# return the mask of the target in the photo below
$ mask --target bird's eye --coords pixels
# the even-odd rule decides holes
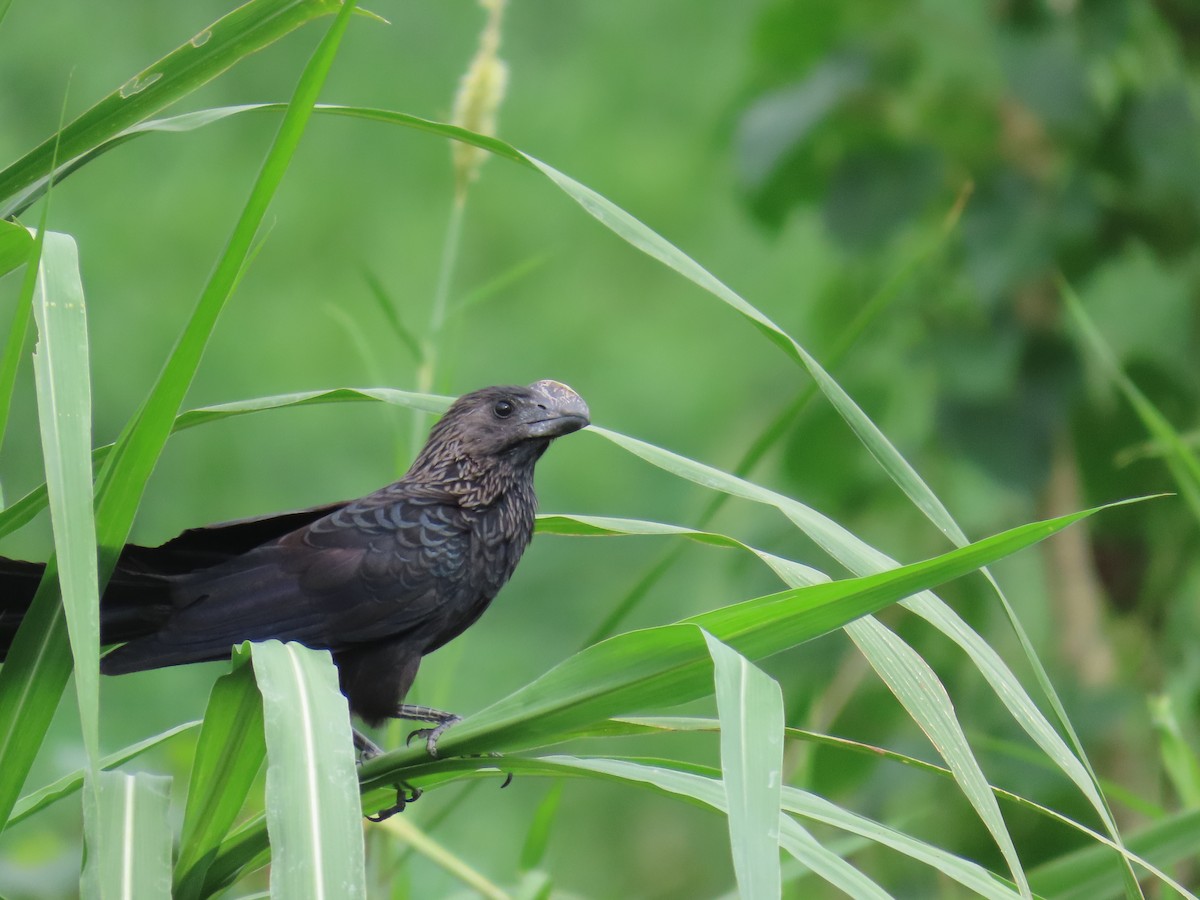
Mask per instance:
[[[507,400],[499,400],[494,404],[493,409],[494,414],[499,418],[506,418],[511,415],[515,408],[514,404]]]

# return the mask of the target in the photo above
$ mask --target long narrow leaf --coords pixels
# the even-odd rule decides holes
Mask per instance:
[[[164,827],[168,815],[170,778],[142,773],[104,772],[100,776],[100,800],[99,819],[90,830],[106,835],[103,852],[88,857],[88,874],[93,880],[88,890],[92,896],[122,900],[171,900],[170,866],[172,843],[171,829]]]
[[[57,154],[59,177],[75,168],[124,130],[192,92],[248,56],[264,48],[310,20],[336,12],[340,5],[334,0],[252,0],[208,26],[165,57],[149,65],[42,144],[0,172],[0,219],[19,213],[45,191]]]
[[[464,859],[442,845],[406,817],[392,816],[379,826],[397,840],[405,844],[467,887],[478,893],[487,900],[515,900],[512,896],[473,867]]]
[[[175,874],[175,900],[201,897],[208,866],[233,824],[264,761],[266,749],[263,727],[263,705],[247,654],[239,651],[234,653],[233,670],[216,681],[212,689],[193,760]]]
[[[54,803],[80,790],[84,783],[85,771],[80,769],[22,797],[14,808],[9,824],[14,825]],[[175,726],[159,734],[124,748],[103,758],[100,763],[101,770],[113,769],[182,733],[198,728],[201,724],[200,719]]]
[[[1014,844],[1008,832],[998,804],[957,720],[952,703],[943,685],[931,668],[911,647],[875,619],[867,617],[846,626],[847,632],[913,718],[927,735],[949,767],[965,795],[996,842],[1012,873],[1023,897],[1031,897],[1029,886]]]
[[[39,312],[39,324],[53,320],[54,350],[46,346],[39,362],[39,409],[44,442],[50,444],[46,454],[47,478],[56,481],[56,541],[68,547],[72,614],[79,649],[86,659],[89,653],[78,633],[90,631],[89,618],[98,615],[94,595],[88,613],[87,591],[94,591],[95,546],[90,509],[80,510],[80,498],[90,495],[90,475],[84,477],[83,495],[78,495],[79,468],[78,443],[90,444],[90,413],[85,365],[82,386],[78,383],[79,371],[70,361],[59,374],[57,357],[82,341],[86,363],[86,334],[74,241],[63,235],[53,238],[47,255],[44,224],[33,242],[19,309]],[[57,560],[51,556],[29,611],[23,618],[0,674],[0,760],[20,759],[16,765],[0,765],[0,824],[6,821],[69,676],[72,663],[58,581]],[[96,771],[96,674],[89,680],[85,672],[80,697],[94,787]],[[64,402],[65,456],[56,445],[60,402]],[[26,320],[19,316],[13,328],[24,330]],[[98,797],[93,790],[91,801],[94,813]],[[98,646],[94,642],[90,655],[98,657]],[[60,335],[70,346],[59,348]],[[18,351],[23,340],[8,347]],[[91,550],[78,549],[90,542]]]
[[[779,854],[780,801],[783,778],[783,745],[784,711],[780,685],[739,654],[705,631],[704,638],[713,661],[716,698],[721,727],[721,764],[735,873],[743,898],[778,898],[782,891]]]
[[[1016,677],[995,651],[952,610],[931,592],[925,591],[905,600],[902,605],[928,621],[961,647],[969,656],[1016,721],[1087,797],[1116,839],[1120,836],[1086,761],[1074,754],[1029,697]],[[894,560],[872,547],[827,517],[792,499],[721,471],[627,436],[593,426],[590,431],[597,433],[664,470],[702,485],[753,501],[776,507],[828,553],[856,574],[884,571],[897,564]]]
[[[126,540],[145,485],[165,443],[218,316],[242,272],[257,229],[297,147],[355,6],[353,0],[346,1],[304,70],[249,199],[181,337],[144,405],[128,424],[101,468],[96,485],[96,532],[100,550],[99,581],[105,583]],[[53,595],[40,590],[30,611],[26,614],[7,664],[0,671],[0,800],[0,821],[6,821],[44,734],[70,671],[70,661],[65,652],[65,629],[60,608]],[[54,576],[54,567],[48,565],[44,583]]]
[[[1196,519],[1200,523],[1200,459],[1166,418],[1124,372],[1104,338],[1087,314],[1082,303],[1066,281],[1060,279],[1060,290],[1077,328],[1095,359],[1101,363],[1106,374],[1120,390],[1135,411],[1149,435],[1164,449],[1164,457],[1173,479]]]
[[[33,239],[28,230],[18,223],[0,220],[0,277],[24,264],[29,255],[32,245]]]
[[[24,356],[32,310],[31,306],[36,276],[36,261],[40,259],[48,215],[48,205],[43,210],[42,221],[35,238],[29,230],[17,223],[0,220],[0,277],[29,261],[33,263],[28,270],[14,310],[0,363],[0,449],[4,444],[19,366]],[[0,508],[4,505],[3,491],[0,491]]]
[[[301,406],[348,402],[383,402],[433,412],[443,411],[451,402],[451,398],[382,388],[339,388],[333,389],[290,393],[193,409],[179,414],[172,423],[172,433],[219,420],[266,411]],[[14,532],[32,520],[46,506],[47,500],[44,483],[0,512],[0,538]],[[110,444],[93,450],[93,465],[99,467],[105,463],[116,445]]]
[[[72,643],[84,743],[93,767],[98,763],[98,689],[99,623],[94,521],[92,515],[91,418],[89,358],[85,307],[75,242],[69,235],[49,232],[39,261],[34,311],[39,336],[34,358],[40,427],[47,479],[48,497],[61,586]]]
[[[1092,845],[1071,852],[1038,867],[1030,872],[1030,879],[1034,889],[1041,895],[1070,900],[1104,900],[1120,895],[1122,867],[1104,845]],[[1188,861],[1193,865],[1198,861],[1197,849],[1200,845],[1200,809],[1179,812],[1161,821],[1155,822],[1129,837],[1126,843],[1131,852],[1160,867],[1167,867],[1179,862]],[[1171,886],[1183,896],[1194,899],[1194,894],[1177,884]],[[1162,873],[1154,870],[1158,877],[1163,878]]]
[[[643,762],[611,759],[585,759],[562,756],[554,756],[537,760],[538,765],[561,769],[599,773],[608,777],[649,786],[667,793],[684,796],[728,814],[727,789],[720,780]],[[866,876],[815,840],[798,822],[777,811],[776,816],[779,845],[825,880],[852,897],[882,900],[891,896]],[[745,885],[739,881],[743,897],[756,898],[768,895],[744,893]]]
[[[366,897],[361,802],[359,796],[348,708],[328,651],[314,651],[298,644],[269,641],[252,645],[254,673],[262,695],[267,753],[267,823],[272,849],[271,897],[337,900]]]
[[[99,604],[95,528],[92,505],[90,368],[85,306],[76,245],[69,235],[47,232],[38,264],[33,310],[38,332],[34,368],[42,447],[61,596],[69,634],[76,679],[76,693],[92,794],[84,796],[86,805],[101,803],[99,733]],[[112,835],[95,827],[99,819],[95,814],[85,817],[90,860],[115,851],[105,845]]]
[[[706,649],[690,625],[698,625],[751,659],[759,659],[825,633],[909,595],[960,576],[1044,538],[1094,513],[1095,509],[1019,527],[927,561],[875,575],[787,591],[695,616],[680,624],[622,634],[575,655],[534,682],[445,733],[441,746],[451,752],[476,752],[546,743],[585,724],[657,705],[677,704],[705,695],[712,668]],[[416,748],[397,751],[364,764],[363,775],[369,781],[395,774],[398,765],[420,758]]]

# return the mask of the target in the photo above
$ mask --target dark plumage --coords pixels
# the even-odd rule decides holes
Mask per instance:
[[[371,725],[391,717],[412,718],[437,724],[423,733],[434,756],[437,737],[457,716],[403,703],[423,656],[451,640],[476,621],[511,575],[532,535],[536,502],[533,484],[534,465],[553,439],[588,425],[588,407],[576,393],[558,382],[540,381],[529,386],[488,387],[459,398],[433,429],[425,446],[403,479],[353,502],[190,530],[158,548],[126,547],[101,603],[102,642],[127,642],[101,659],[102,672],[115,674],[228,657],[231,646],[244,640],[289,639],[332,652],[351,711]],[[0,561],[0,659],[5,652],[41,575],[41,564]],[[359,735],[361,750],[377,749]]]

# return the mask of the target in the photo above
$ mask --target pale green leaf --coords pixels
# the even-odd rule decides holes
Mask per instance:
[[[82,732],[93,779],[99,774],[99,604],[95,526],[92,509],[90,369],[85,305],[75,241],[67,235],[49,231],[38,262],[33,311],[39,337],[33,359],[46,481],[61,594],[71,643]]]
[[[544,766],[604,774],[608,777],[649,786],[657,790],[690,798],[718,810],[728,813],[727,790],[720,780],[643,762],[611,759],[587,759],[563,756],[551,756],[536,761]],[[776,810],[776,829],[778,845],[807,866],[819,876],[852,897],[884,900],[892,896],[847,862],[822,846],[800,823]],[[772,894],[745,893],[746,884],[739,878],[742,896],[753,900]],[[778,870],[778,853],[776,849],[774,867]]]
[[[779,844],[780,801],[783,778],[783,742],[784,714],[782,693],[778,684],[741,655],[706,632],[704,638],[713,662],[716,699],[720,723],[721,766],[735,872],[743,898],[779,898],[781,891]]]
[[[105,835],[102,852],[96,854],[90,846],[85,879],[96,879],[85,892],[109,900],[170,900],[172,832],[167,826],[171,778],[142,773],[102,772],[100,776],[100,802],[99,819],[89,831]]]
[[[311,898],[315,900],[349,900],[366,896],[362,812],[347,701],[339,689],[337,672],[327,651],[315,651],[293,642],[272,641],[251,645],[254,673],[262,696],[267,754],[267,824],[272,849],[271,892],[273,898]]]
[[[84,769],[79,769],[45,786],[22,797],[15,806],[8,826],[14,825],[54,803],[76,792],[83,786],[85,775]],[[182,733],[198,728],[201,724],[200,719],[175,726],[157,735],[131,745],[103,758],[100,763],[101,770],[113,769]]]

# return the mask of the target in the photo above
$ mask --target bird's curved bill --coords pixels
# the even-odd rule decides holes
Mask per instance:
[[[585,401],[573,390],[560,382],[549,380],[534,382],[529,386],[532,391],[544,398],[544,402],[539,404],[546,412],[545,417],[528,423],[528,431],[536,437],[559,437],[579,430],[590,424],[590,411]]]

